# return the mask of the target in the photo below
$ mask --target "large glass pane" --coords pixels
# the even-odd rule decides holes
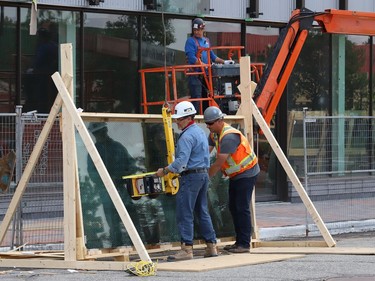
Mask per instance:
[[[183,73],[176,71],[175,76],[176,81],[175,84],[176,88],[173,87],[172,80],[172,72],[167,73],[168,81],[166,84],[164,66],[173,66],[185,64],[184,45],[186,39],[186,35],[189,29],[189,24],[187,20],[165,19],[163,25],[163,19],[161,15],[158,16],[150,16],[142,17],[141,56],[141,70],[151,69],[151,72],[146,73],[142,82],[145,86],[143,90],[142,102],[154,102],[154,104],[143,108],[143,112],[154,113],[161,113],[161,107],[165,100],[174,99],[178,97],[186,95],[186,87]]]
[[[158,243],[177,242],[180,238],[176,224],[175,209],[175,196],[161,194],[155,197],[142,196],[141,198],[133,198],[129,192],[129,185],[121,178],[124,176],[153,171],[167,164],[165,139],[163,125],[159,123],[127,122],[87,122],[87,126],[100,155],[133,222],[144,243],[148,245]],[[77,147],[80,178],[80,185],[85,232],[88,248],[115,247],[125,245],[133,245],[111,201],[107,191],[80,137],[77,135]],[[210,212],[216,232],[218,237],[228,237],[233,235],[233,228],[229,211],[227,198],[228,186],[228,181],[224,179],[219,174],[212,178],[208,196]],[[195,230],[195,238],[200,240],[197,224]],[[180,132],[174,123],[173,128],[176,133],[176,139]],[[201,124],[202,128],[209,134],[205,124]]]
[[[189,1],[171,0],[149,0],[143,2],[147,4],[145,9],[154,10],[168,12],[172,13],[191,14],[210,14],[210,0],[193,0]]]
[[[147,102],[143,112],[152,113],[160,113],[160,109],[165,100],[174,100],[178,99],[189,98],[190,94],[187,83],[188,78],[194,71],[187,66],[187,62],[185,54],[185,46],[186,40],[192,35],[192,20],[166,19],[163,27],[161,16],[150,16],[143,18],[141,57],[142,61],[142,70],[145,74],[145,88],[143,100]],[[224,59],[228,59],[230,46],[239,46],[241,42],[240,29],[240,25],[216,22],[206,21],[204,36],[209,42],[215,54]],[[225,69],[234,70],[227,75],[218,75],[214,70],[215,66],[212,66],[212,80],[213,94],[216,101],[225,113],[233,114],[236,110],[229,110],[228,101],[239,99],[233,96],[238,93],[237,86],[239,82],[239,64],[234,65],[228,65]],[[232,83],[231,98],[223,99],[226,83]],[[167,84],[165,81],[165,73],[164,66],[173,66],[173,70],[169,68]],[[238,52],[234,51],[234,58],[238,63]],[[206,87],[208,92],[209,87],[206,83],[201,83]],[[202,97],[206,97],[204,93]]]
[[[16,101],[16,56],[15,52],[16,48],[16,22],[17,24],[16,8],[4,7],[0,7],[0,16],[1,20],[0,31],[0,49],[2,50],[0,53],[0,112],[14,112],[15,105]]]
[[[73,44],[73,52],[75,55],[76,45],[76,26],[77,14],[72,12],[65,12],[53,10],[48,10],[38,9],[38,14],[37,25],[38,27],[36,35],[30,35],[29,29],[30,19],[30,9],[21,9],[21,71],[22,75],[21,80],[21,95],[24,105],[24,111],[36,110],[40,113],[48,113],[57,95],[57,91],[51,76],[54,72],[59,71],[59,54],[60,44],[69,43]]]
[[[258,27],[248,26],[246,29],[246,40],[247,44],[246,49],[246,54],[250,56],[251,64],[254,66],[252,70],[252,81],[259,83],[259,78],[263,72],[263,68],[272,52],[279,35],[279,29],[267,27]],[[276,157],[264,134],[258,134],[254,137],[255,143],[255,151],[258,157],[261,170],[256,183],[256,196],[257,201],[261,201],[273,199],[277,199],[276,189],[277,185],[276,178]],[[273,124],[270,128],[274,131]]]
[[[91,13],[86,13],[84,23],[84,77],[83,94],[80,98],[80,103],[85,111],[102,112],[138,112],[139,97],[137,64],[138,62],[138,51],[136,42],[138,26],[137,17],[133,16],[103,14]]]
[[[372,37],[372,44],[370,47],[372,48],[372,52],[369,53],[372,53],[372,59],[370,62],[371,67],[372,83],[370,95],[370,101],[372,101],[372,112],[370,112],[370,115],[373,116],[375,115],[374,108],[375,110],[375,103],[374,105],[375,99],[375,37]]]
[[[304,160],[303,137],[303,108],[308,108],[308,115],[320,115],[329,113],[330,97],[330,79],[331,75],[330,60],[330,36],[319,32],[310,31],[289,81],[287,91],[288,96],[287,139],[287,149],[288,158],[291,164],[298,176],[304,176]]]
[[[36,35],[30,35],[29,31],[30,17],[30,9],[21,9],[21,71],[23,75],[21,80],[22,86],[22,98],[25,99],[24,110],[27,111],[36,110],[40,113],[45,113],[49,112],[57,93],[56,89],[50,76],[58,70],[59,37],[58,28],[58,12],[51,10],[38,10],[38,29]]]
[[[368,90],[369,84],[369,74],[370,70],[369,65],[370,61],[369,60],[369,36],[346,36],[345,41],[345,111],[353,115],[369,115],[369,94]]]

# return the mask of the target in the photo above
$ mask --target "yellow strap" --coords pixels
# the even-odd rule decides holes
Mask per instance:
[[[156,275],[156,270],[157,272],[156,265],[157,263],[146,261],[140,261],[138,262],[133,262],[128,264],[126,269],[125,272],[138,276],[152,276]]]

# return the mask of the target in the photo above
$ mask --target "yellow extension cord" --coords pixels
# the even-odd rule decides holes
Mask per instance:
[[[138,276],[142,276],[143,277],[148,276],[152,276],[156,275],[156,270],[157,272],[156,265],[154,262],[142,261],[138,261],[140,262],[133,262],[128,264],[126,269],[125,272]]]

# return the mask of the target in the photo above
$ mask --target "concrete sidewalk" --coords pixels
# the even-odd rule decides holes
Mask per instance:
[[[312,237],[321,236],[307,209],[303,203],[274,202],[267,202],[263,203],[256,203],[255,208],[257,225],[259,229],[260,239],[274,239],[300,237]],[[337,200],[329,200],[313,202],[315,208],[331,234],[331,235],[349,233],[375,231],[375,197],[371,198],[353,198]]]

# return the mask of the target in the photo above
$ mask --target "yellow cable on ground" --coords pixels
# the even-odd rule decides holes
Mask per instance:
[[[138,276],[142,276],[143,277],[148,276],[152,276],[156,275],[157,270],[156,268],[156,264],[153,262],[144,261],[141,261],[137,262],[133,262],[128,264],[126,269],[125,272]]]

